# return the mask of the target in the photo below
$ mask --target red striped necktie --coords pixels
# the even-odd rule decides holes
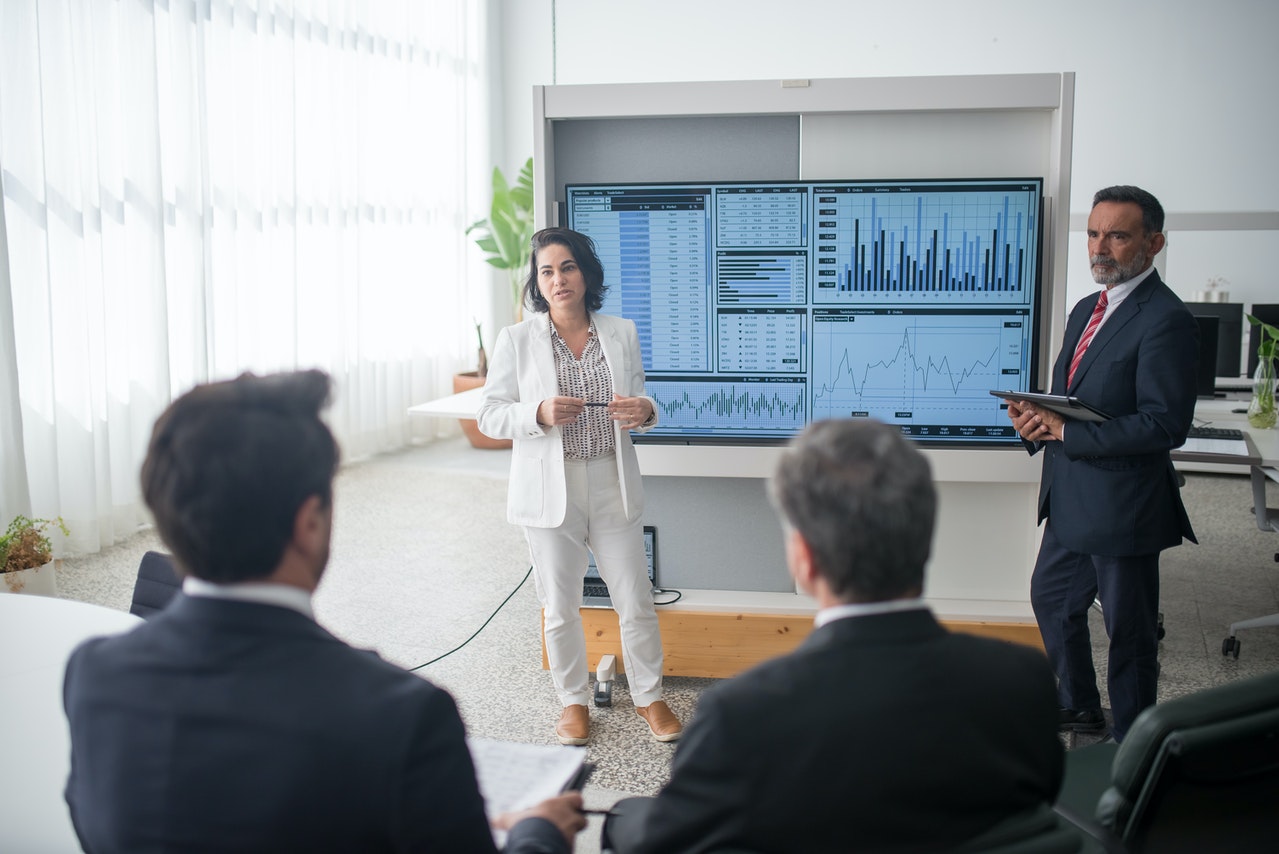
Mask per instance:
[[[1104,317],[1108,302],[1108,290],[1101,290],[1097,302],[1089,321],[1079,341],[1069,368],[1067,383],[1067,390],[1072,383],[1077,368],[1082,358]]]

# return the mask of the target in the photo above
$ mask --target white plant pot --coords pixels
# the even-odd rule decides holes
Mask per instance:
[[[53,597],[57,596],[56,585],[55,562],[51,561],[40,567],[12,572],[0,573],[0,594],[9,593],[18,593]]]

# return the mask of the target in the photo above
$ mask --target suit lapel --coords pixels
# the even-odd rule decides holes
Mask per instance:
[[[550,329],[549,315],[542,313],[536,315],[528,321],[530,325],[529,343],[531,348],[530,357],[533,362],[535,375],[543,386],[540,394],[536,397],[539,401],[559,394],[558,385],[558,378],[555,366],[554,353]]]
[[[1149,300],[1159,280],[1157,272],[1153,271],[1120,304],[1096,332],[1077,368],[1073,383],[1067,391],[1070,392],[1077,388],[1086,376],[1090,367],[1100,356],[1108,344],[1118,336],[1126,325],[1138,316],[1145,302]]]

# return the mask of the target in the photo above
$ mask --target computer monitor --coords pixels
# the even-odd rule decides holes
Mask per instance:
[[[1244,324],[1242,303],[1213,302],[1187,302],[1186,304],[1193,314],[1199,316],[1214,316],[1218,318],[1215,375],[1219,377],[1241,377],[1241,352],[1243,344],[1243,330]]]
[[[1258,350],[1261,340],[1261,328],[1255,325],[1249,324],[1250,328],[1247,376],[1251,377],[1255,375],[1259,363]],[[1257,304],[1253,303],[1248,313],[1265,323],[1279,327],[1279,304]]]
[[[1209,315],[1196,314],[1194,319],[1198,322],[1199,336],[1199,356],[1197,370],[1197,397],[1209,399],[1214,397],[1218,365],[1217,350],[1219,318]]]

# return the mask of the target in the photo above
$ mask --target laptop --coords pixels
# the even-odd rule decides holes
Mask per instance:
[[[583,584],[583,607],[602,608],[611,608],[612,604],[607,586],[599,574],[594,555],[588,549],[588,565]],[[656,571],[656,527],[647,525],[642,528],[650,588],[657,588]]]

